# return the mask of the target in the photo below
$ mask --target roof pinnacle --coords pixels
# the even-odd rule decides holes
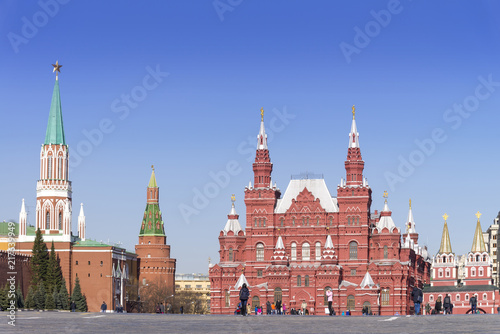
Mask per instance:
[[[263,106],[260,111],[261,115],[261,122],[263,122],[264,115],[264,111]]]
[[[355,105],[353,105],[352,107],[353,121],[355,118]]]
[[[58,73],[60,73],[60,68],[63,66],[58,64],[58,60],[57,59],[56,64],[52,64],[53,68],[53,72],[57,73],[56,74],[56,80],[58,80]]]

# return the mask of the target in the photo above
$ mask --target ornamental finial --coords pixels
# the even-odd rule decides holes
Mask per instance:
[[[231,196],[231,200],[234,204],[235,200],[235,194],[232,194]]]
[[[58,60],[57,59],[56,64],[52,64],[53,68],[53,72],[57,73],[56,74],[56,80],[58,80],[58,73],[60,73],[60,68],[63,66],[58,64]]]
[[[409,200],[409,207],[411,210],[411,197]]]
[[[385,199],[385,203],[387,203],[388,194],[389,193],[385,190],[383,194],[383,196]]]
[[[261,120],[263,123],[264,114],[264,110],[262,107],[260,111],[261,115]]]
[[[154,165],[151,165],[152,170],[154,171]]]
[[[445,221],[446,223],[449,216],[445,213],[442,217],[443,217]]]
[[[353,105],[352,107],[353,121],[355,118],[355,105]]]
[[[479,222],[480,216],[482,215],[479,211],[475,214]]]

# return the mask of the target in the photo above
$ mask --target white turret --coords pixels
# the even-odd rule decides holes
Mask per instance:
[[[260,129],[259,133],[257,137],[258,140],[257,149],[268,149],[267,142],[267,134],[265,133],[265,129],[263,117],[264,111],[262,107],[261,112],[261,120]]]
[[[355,108],[353,105],[352,110],[353,116],[351,128],[351,132],[349,134],[349,148],[359,148],[359,134],[357,131],[356,123],[355,118]]]
[[[83,203],[81,203],[81,207],[80,212],[78,218],[78,230],[79,238],[83,241],[85,241],[86,235],[85,237],[86,231],[86,222],[83,207]]]
[[[22,201],[22,205],[19,217],[19,224],[20,228],[19,235],[22,236],[26,236],[27,230],[27,213],[25,209],[25,202],[23,197]]]

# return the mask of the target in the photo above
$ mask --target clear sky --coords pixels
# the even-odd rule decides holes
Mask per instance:
[[[427,245],[433,255],[439,247],[443,223],[442,214],[447,213],[453,251],[461,255],[470,250],[476,222],[475,213],[480,210],[482,227],[485,231],[500,210],[499,144],[500,68],[500,3],[493,1],[249,1],[245,0],[120,2],[43,0],[39,2],[9,0],[0,2],[0,91],[3,152],[0,173],[0,220],[18,220],[22,197],[26,200],[31,225],[35,223],[36,182],[38,178],[40,146],[44,140],[54,82],[51,63],[61,62],[60,86],[65,133],[72,158],[73,206],[73,230],[75,234],[80,202],[84,202],[88,238],[121,243],[129,250],[134,250],[146,201],[146,188],[154,163],[160,192],[160,202],[167,235],[179,273],[206,272],[208,256],[218,263],[218,236],[227,219],[233,192],[241,224],[245,224],[244,188],[250,181],[260,119],[260,107],[264,107],[274,179],[284,193],[291,175],[306,171],[323,174],[333,197],[344,171],[351,117],[351,107],[354,103],[366,176],[373,191],[372,211],[383,207],[383,190],[389,191],[389,204],[397,227],[404,228],[410,196],[421,245]]]

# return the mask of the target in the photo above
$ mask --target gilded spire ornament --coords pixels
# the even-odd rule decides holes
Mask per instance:
[[[262,107],[260,111],[261,116],[261,120],[263,123],[264,114],[264,110]]]
[[[445,213],[442,217],[444,218],[445,222],[447,222],[447,218],[450,217]]]
[[[480,216],[482,215],[479,211],[475,214],[479,222]]]
[[[385,190],[383,194],[383,196],[385,199],[385,203],[387,203],[388,194],[389,193]]]
[[[352,107],[353,121],[355,118],[355,105],[353,105]]]
[[[231,200],[234,204],[235,200],[235,194],[232,194],[231,196]]]
[[[56,80],[58,80],[58,73],[60,73],[60,68],[63,66],[58,64],[58,60],[57,59],[56,64],[52,64],[53,68],[53,72],[57,73],[56,74]]]
[[[411,197],[409,200],[409,207],[411,210]]]

